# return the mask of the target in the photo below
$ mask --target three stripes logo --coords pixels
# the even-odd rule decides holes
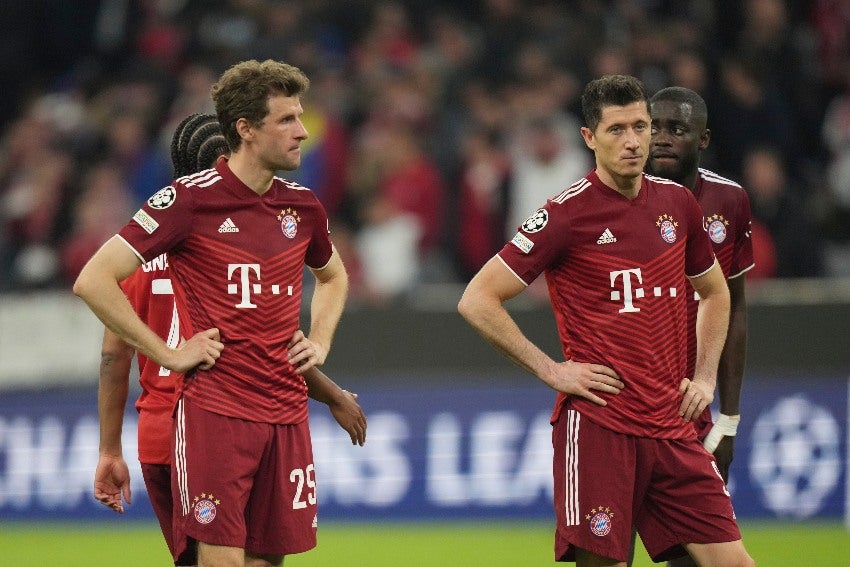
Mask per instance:
[[[613,234],[609,228],[606,228],[597,240],[596,243],[601,245],[602,244],[609,244],[617,242],[617,239]]]
[[[235,224],[229,216],[221,225],[218,229],[218,233],[232,233],[239,232],[239,228]]]

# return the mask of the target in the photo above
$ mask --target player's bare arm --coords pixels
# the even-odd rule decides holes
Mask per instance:
[[[607,405],[594,391],[616,394],[625,386],[614,370],[604,365],[571,362],[556,363],[524,335],[506,309],[504,303],[524,291],[525,285],[510,272],[498,258],[493,257],[470,281],[458,305],[459,312],[479,334],[510,360],[557,391],[583,397],[599,405]]]
[[[717,387],[720,415],[729,416],[733,420],[738,420],[740,412],[740,397],[746,358],[747,328],[747,310],[745,290],[745,274],[727,280],[731,303],[729,328],[724,348],[719,362]],[[728,472],[734,455],[734,436],[724,435],[719,441],[713,451],[723,479],[728,480]]]
[[[334,247],[332,255],[326,266],[320,269],[310,269],[317,281],[311,302],[311,322],[309,334],[301,340],[296,332],[290,345],[289,357],[292,364],[296,365],[296,371],[302,374],[313,365],[323,365],[331,347],[332,340],[343,311],[348,292],[348,278],[346,270],[338,253]]]
[[[124,513],[123,502],[131,503],[130,477],[128,465],[124,459],[121,441],[124,413],[129,391],[129,374],[135,350],[110,331],[105,328],[102,346],[98,392],[98,408],[100,427],[99,457],[95,472],[94,483],[94,495],[96,499],[118,513]]]
[[[142,262],[118,236],[107,241],[93,256],[84,267],[73,286],[74,293],[83,299],[104,325],[135,349],[162,366],[171,370],[183,373],[197,366],[210,367],[220,355],[223,345],[219,340],[217,329],[210,329],[197,334],[178,349],[170,349],[165,342],[139,318],[118,284],[134,272]]]
[[[341,388],[331,379],[317,368],[313,367],[303,374],[308,390],[308,394],[310,398],[326,404],[337,422],[349,435],[353,444],[362,446],[366,440],[367,419],[357,400],[357,395]]]
[[[689,279],[701,299],[699,303],[696,325],[697,350],[694,376],[690,379],[684,377],[679,390],[683,396],[678,413],[687,421],[694,419],[713,401],[717,377],[717,371],[722,350],[727,336],[730,302],[728,285],[716,260],[714,266],[703,275]]]

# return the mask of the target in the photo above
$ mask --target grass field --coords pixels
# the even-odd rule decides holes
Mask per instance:
[[[288,557],[285,563],[287,567],[426,567],[478,567],[553,566],[551,524],[534,521],[526,523],[492,522],[362,524],[344,523],[321,526],[319,548],[307,553]],[[0,565],[13,567],[42,567],[46,565],[69,567],[138,567],[167,566],[170,560],[159,532],[148,524],[124,524],[117,521],[111,526],[103,523],[77,525],[0,523]],[[743,523],[744,541],[759,567],[850,567],[850,533],[839,523],[784,523]],[[635,567],[653,565],[641,547],[638,551]]]

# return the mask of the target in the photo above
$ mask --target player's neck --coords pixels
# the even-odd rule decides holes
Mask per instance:
[[[629,200],[635,199],[639,194],[643,178],[642,173],[635,177],[630,177],[616,175],[608,171],[603,168],[599,167],[596,171],[599,178],[603,183],[615,190]]]
[[[228,165],[235,176],[253,191],[259,195],[265,194],[271,186],[275,171],[271,171],[261,166],[261,164],[246,152],[234,152],[228,161]]]

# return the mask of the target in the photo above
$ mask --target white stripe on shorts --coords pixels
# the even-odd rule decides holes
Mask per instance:
[[[186,471],[185,444],[185,411],[182,397],[178,402],[176,414],[175,441],[175,446],[174,463],[177,479],[183,515],[188,515],[190,506],[190,497],[188,493],[188,483]]]
[[[578,491],[578,467],[579,463],[578,450],[578,436],[581,414],[574,410],[567,410],[567,427],[565,443],[565,511],[566,525],[572,526],[580,523],[580,517]]]

